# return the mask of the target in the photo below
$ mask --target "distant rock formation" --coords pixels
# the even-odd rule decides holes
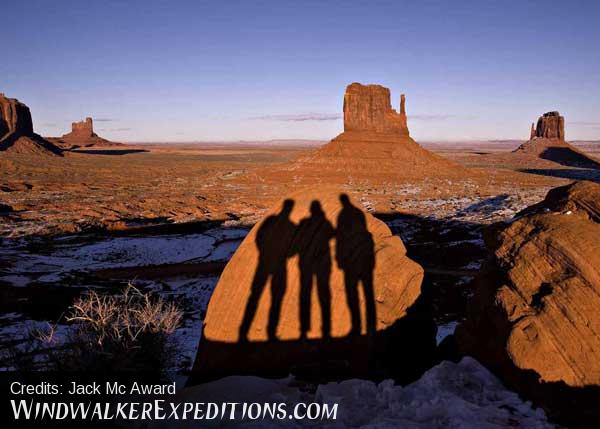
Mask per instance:
[[[351,83],[346,89],[343,108],[344,118],[344,131],[348,132],[355,131],[369,131],[387,134],[409,135],[405,107],[405,95],[401,94],[400,113],[398,113],[391,107],[390,100],[390,93],[389,89],[379,85],[362,85],[358,83]]]
[[[548,112],[542,115],[538,120],[535,132],[535,137],[553,139],[565,140],[564,117],[560,115],[556,110],[552,112]]]
[[[600,163],[566,142],[565,137],[564,117],[556,111],[544,113],[538,120],[536,127],[532,123],[530,135],[530,140],[519,146],[513,153],[524,155],[532,156],[551,161],[564,166],[572,167],[596,169],[600,168]]]
[[[530,140],[534,138],[536,136],[536,132],[535,125],[533,122],[531,125],[530,136]]]
[[[223,271],[209,304],[194,370],[197,378],[210,378],[230,374],[286,375],[291,372],[314,376],[363,376],[392,373],[401,380],[414,379],[432,363],[435,347],[435,325],[421,306],[421,285],[424,273],[421,267],[406,256],[406,250],[400,238],[393,235],[385,224],[364,211],[335,188],[299,191],[276,207],[251,230]]]
[[[0,141],[10,138],[17,138],[23,136],[33,136],[33,127],[31,115],[29,108],[24,104],[15,99],[5,97],[4,93],[0,93]]]
[[[423,177],[423,175],[436,175],[441,176],[464,175],[466,169],[423,148],[410,137],[407,122],[405,95],[401,95],[400,100],[399,113],[391,107],[389,89],[379,85],[363,85],[359,83],[352,83],[346,87],[343,106],[344,116],[344,131],[329,143],[302,161],[305,169],[318,168],[323,174],[337,171],[343,174],[367,174],[373,178],[379,174]]]
[[[600,219],[600,185],[590,182],[578,182],[549,191],[544,201],[519,213],[513,222],[493,225],[485,233],[486,244],[492,255],[479,277],[477,290],[471,302],[467,319],[456,331],[457,341],[462,352],[473,356],[497,373],[513,388],[542,404],[569,427],[594,427],[600,417],[600,340]]]
[[[110,142],[110,141],[98,136],[94,131],[93,126],[93,119],[90,117],[86,117],[85,120],[72,123],[72,131],[59,138],[52,138],[52,141],[56,142],[56,144],[66,149],[72,149],[80,147],[101,146],[120,146],[120,143]]]
[[[72,124],[72,129],[71,133],[66,134],[61,137],[64,139],[74,139],[85,140],[90,139],[94,137],[98,137],[93,130],[93,121],[91,117],[87,117],[84,121],[74,122]]]
[[[8,98],[2,93],[0,93],[0,151],[4,151],[16,154],[26,155],[31,154],[46,154],[59,155],[61,151],[56,146],[34,133],[32,119],[29,108],[24,104],[13,98]]]

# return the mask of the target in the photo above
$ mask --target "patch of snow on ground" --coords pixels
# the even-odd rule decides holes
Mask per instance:
[[[30,253],[24,250],[14,263],[0,279],[15,286],[26,286],[29,278],[23,274],[39,273],[37,280],[44,282],[59,282],[64,274],[74,271],[89,271],[107,269],[135,267],[203,261],[224,261],[229,260],[249,230],[240,228],[232,229],[213,229],[201,234],[156,236],[150,237],[118,237],[87,244],[74,244],[62,245],[48,254],[42,253]]]
[[[458,325],[458,321],[451,321],[444,324],[438,325],[437,327],[436,342],[438,346],[447,336],[454,334],[455,330]]]
[[[211,427],[244,428],[297,428],[310,427],[339,428],[408,428],[421,429],[454,428],[526,428],[539,429],[554,428],[541,409],[534,409],[529,402],[523,402],[517,394],[506,389],[497,378],[474,359],[465,356],[458,364],[445,361],[429,370],[417,381],[404,387],[395,385],[392,380],[386,380],[378,384],[370,381],[354,379],[319,386],[314,394],[302,389],[294,378],[275,380],[246,376],[234,376],[186,389],[179,393],[178,402],[241,402],[260,403],[285,402],[290,413],[298,402],[314,402],[326,404],[338,404],[336,420],[294,420],[286,418],[279,420],[266,419],[213,421]],[[148,427],[155,429],[173,427],[168,422],[155,422]],[[176,427],[196,427],[197,421],[181,422]]]

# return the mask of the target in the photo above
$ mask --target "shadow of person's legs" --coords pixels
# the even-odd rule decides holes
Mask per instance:
[[[353,273],[351,273],[347,269],[344,273],[346,293],[347,302],[351,317],[351,328],[350,335],[360,335],[361,329],[361,322],[360,309],[357,290],[358,280],[357,276]]]
[[[263,263],[260,262],[256,270],[251,287],[251,292],[246,305],[244,315],[239,330],[239,341],[246,341],[248,340],[247,336],[252,322],[256,312],[259,301],[267,281],[268,281],[268,273]]]
[[[362,275],[362,281],[364,293],[366,310],[366,322],[367,334],[371,335],[375,334],[376,328],[376,310],[373,286],[373,271],[369,268],[364,271]]]
[[[311,316],[311,293],[312,289],[313,275],[309,268],[302,265],[300,265],[300,330],[301,338],[305,339],[310,328]]]
[[[272,275],[271,282],[271,304],[267,329],[268,336],[269,340],[273,341],[277,339],[276,334],[278,324],[281,311],[282,302],[284,297],[287,285],[287,268],[284,260],[283,266],[278,268]]]
[[[330,280],[330,275],[331,271],[329,266],[321,270],[317,274],[317,288],[320,306],[321,308],[322,332],[322,338],[331,338],[331,303]]]

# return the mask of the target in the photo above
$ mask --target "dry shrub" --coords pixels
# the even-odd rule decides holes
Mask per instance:
[[[111,373],[124,371],[162,373],[173,365],[177,347],[172,335],[181,322],[183,314],[176,305],[140,291],[130,284],[121,293],[114,295],[100,294],[93,290],[88,291],[75,301],[66,317],[72,328],[62,347],[54,348],[47,361],[51,368],[61,371],[75,371],[99,373]],[[37,337],[47,343],[55,340],[53,335],[46,333],[39,333]]]

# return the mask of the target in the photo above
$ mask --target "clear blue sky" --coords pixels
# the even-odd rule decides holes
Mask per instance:
[[[22,1],[5,2],[2,7],[3,32],[0,91],[24,101],[31,108],[36,131],[44,135],[59,135],[67,131],[71,122],[89,115],[96,118],[96,130],[109,139],[128,141],[177,141],[294,138],[332,138],[342,130],[341,112],[344,87],[351,82],[377,83],[390,87],[396,108],[400,92],[406,92],[410,131],[417,140],[452,139],[527,138],[530,123],[545,111],[558,110],[567,117],[567,139],[600,138],[600,2],[596,1],[340,1],[59,1]]]

